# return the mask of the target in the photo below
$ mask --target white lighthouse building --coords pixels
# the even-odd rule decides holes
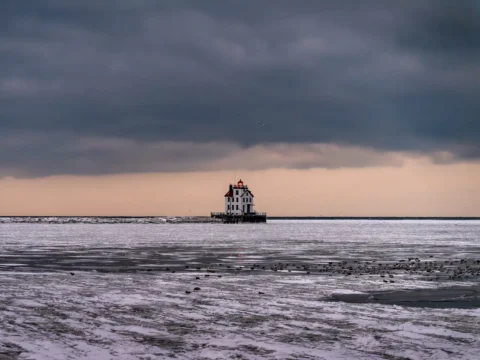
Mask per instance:
[[[244,185],[243,181],[240,179],[235,186],[230,183],[228,192],[224,196],[225,201],[224,204],[225,208],[224,212],[212,212],[210,217],[220,219],[225,223],[266,223],[267,219],[267,213],[260,213],[254,210],[254,195],[246,185]]]
[[[254,196],[252,192],[248,188],[248,186],[244,185],[243,181],[240,178],[236,185],[230,185],[229,190],[225,195],[225,214],[230,215],[246,215],[255,213],[253,200]]]

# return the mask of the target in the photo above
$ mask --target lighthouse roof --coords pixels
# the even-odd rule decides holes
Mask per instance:
[[[242,197],[246,195],[250,195],[250,196],[254,197],[253,193],[252,193],[247,187],[241,196]]]
[[[233,192],[234,191],[230,190],[225,194],[225,197],[233,197]]]

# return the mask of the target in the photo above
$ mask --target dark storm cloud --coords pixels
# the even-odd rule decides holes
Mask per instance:
[[[162,141],[157,143],[131,140],[126,138],[82,137],[63,133],[45,134],[33,133],[18,135],[14,137],[0,136],[1,149],[0,154],[0,177],[13,176],[19,178],[35,175],[40,177],[55,174],[85,175],[142,172],[171,172],[229,170],[262,170],[276,168],[285,168],[308,169],[318,167],[333,169],[343,167],[399,166],[403,164],[403,158],[394,152],[379,152],[361,147],[349,147],[326,144],[279,144],[257,145],[246,148],[231,143]],[[448,162],[453,160],[443,154],[437,154],[437,162]],[[10,156],[14,151],[16,156]],[[23,167],[18,167],[19,161]]]
[[[167,142],[236,144],[244,148],[267,143],[326,143],[373,148],[379,151],[452,152],[455,158],[477,159],[480,155],[480,100],[480,9],[475,1],[420,0],[414,1],[278,1],[272,2],[238,1],[209,1],[97,0],[82,1],[50,0],[32,2],[0,1],[0,132],[10,138],[49,137],[41,148],[19,140],[16,145],[0,143],[0,169],[19,168],[21,173],[34,174],[131,171],[143,150]],[[80,142],[91,137],[132,141],[144,145],[113,150],[97,149],[95,153],[63,148],[66,142]],[[195,163],[197,154],[182,151],[169,159],[184,169]],[[217,159],[210,150],[199,155],[201,159]],[[172,166],[156,166],[153,170],[169,170]],[[133,151],[126,157],[126,149]]]

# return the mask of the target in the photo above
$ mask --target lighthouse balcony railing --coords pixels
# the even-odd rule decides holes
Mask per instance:
[[[211,212],[211,216],[216,216],[233,215],[239,215],[235,213],[237,212],[230,213],[222,212]],[[265,216],[267,215],[266,212],[258,212],[254,211],[256,212],[247,213],[243,213],[243,215],[248,216],[248,215]]]
[[[227,214],[224,212],[211,212],[211,216],[219,216]]]

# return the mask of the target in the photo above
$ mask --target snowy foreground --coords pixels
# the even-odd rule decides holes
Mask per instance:
[[[480,350],[480,323],[478,261],[480,257],[480,222],[400,221],[272,221],[267,224],[230,225],[217,224],[105,225],[1,224],[0,230],[0,353],[7,359],[303,359],[476,359]],[[398,289],[408,305],[397,305]],[[389,304],[374,302],[375,298],[389,298]],[[351,296],[368,295],[351,301]]]

